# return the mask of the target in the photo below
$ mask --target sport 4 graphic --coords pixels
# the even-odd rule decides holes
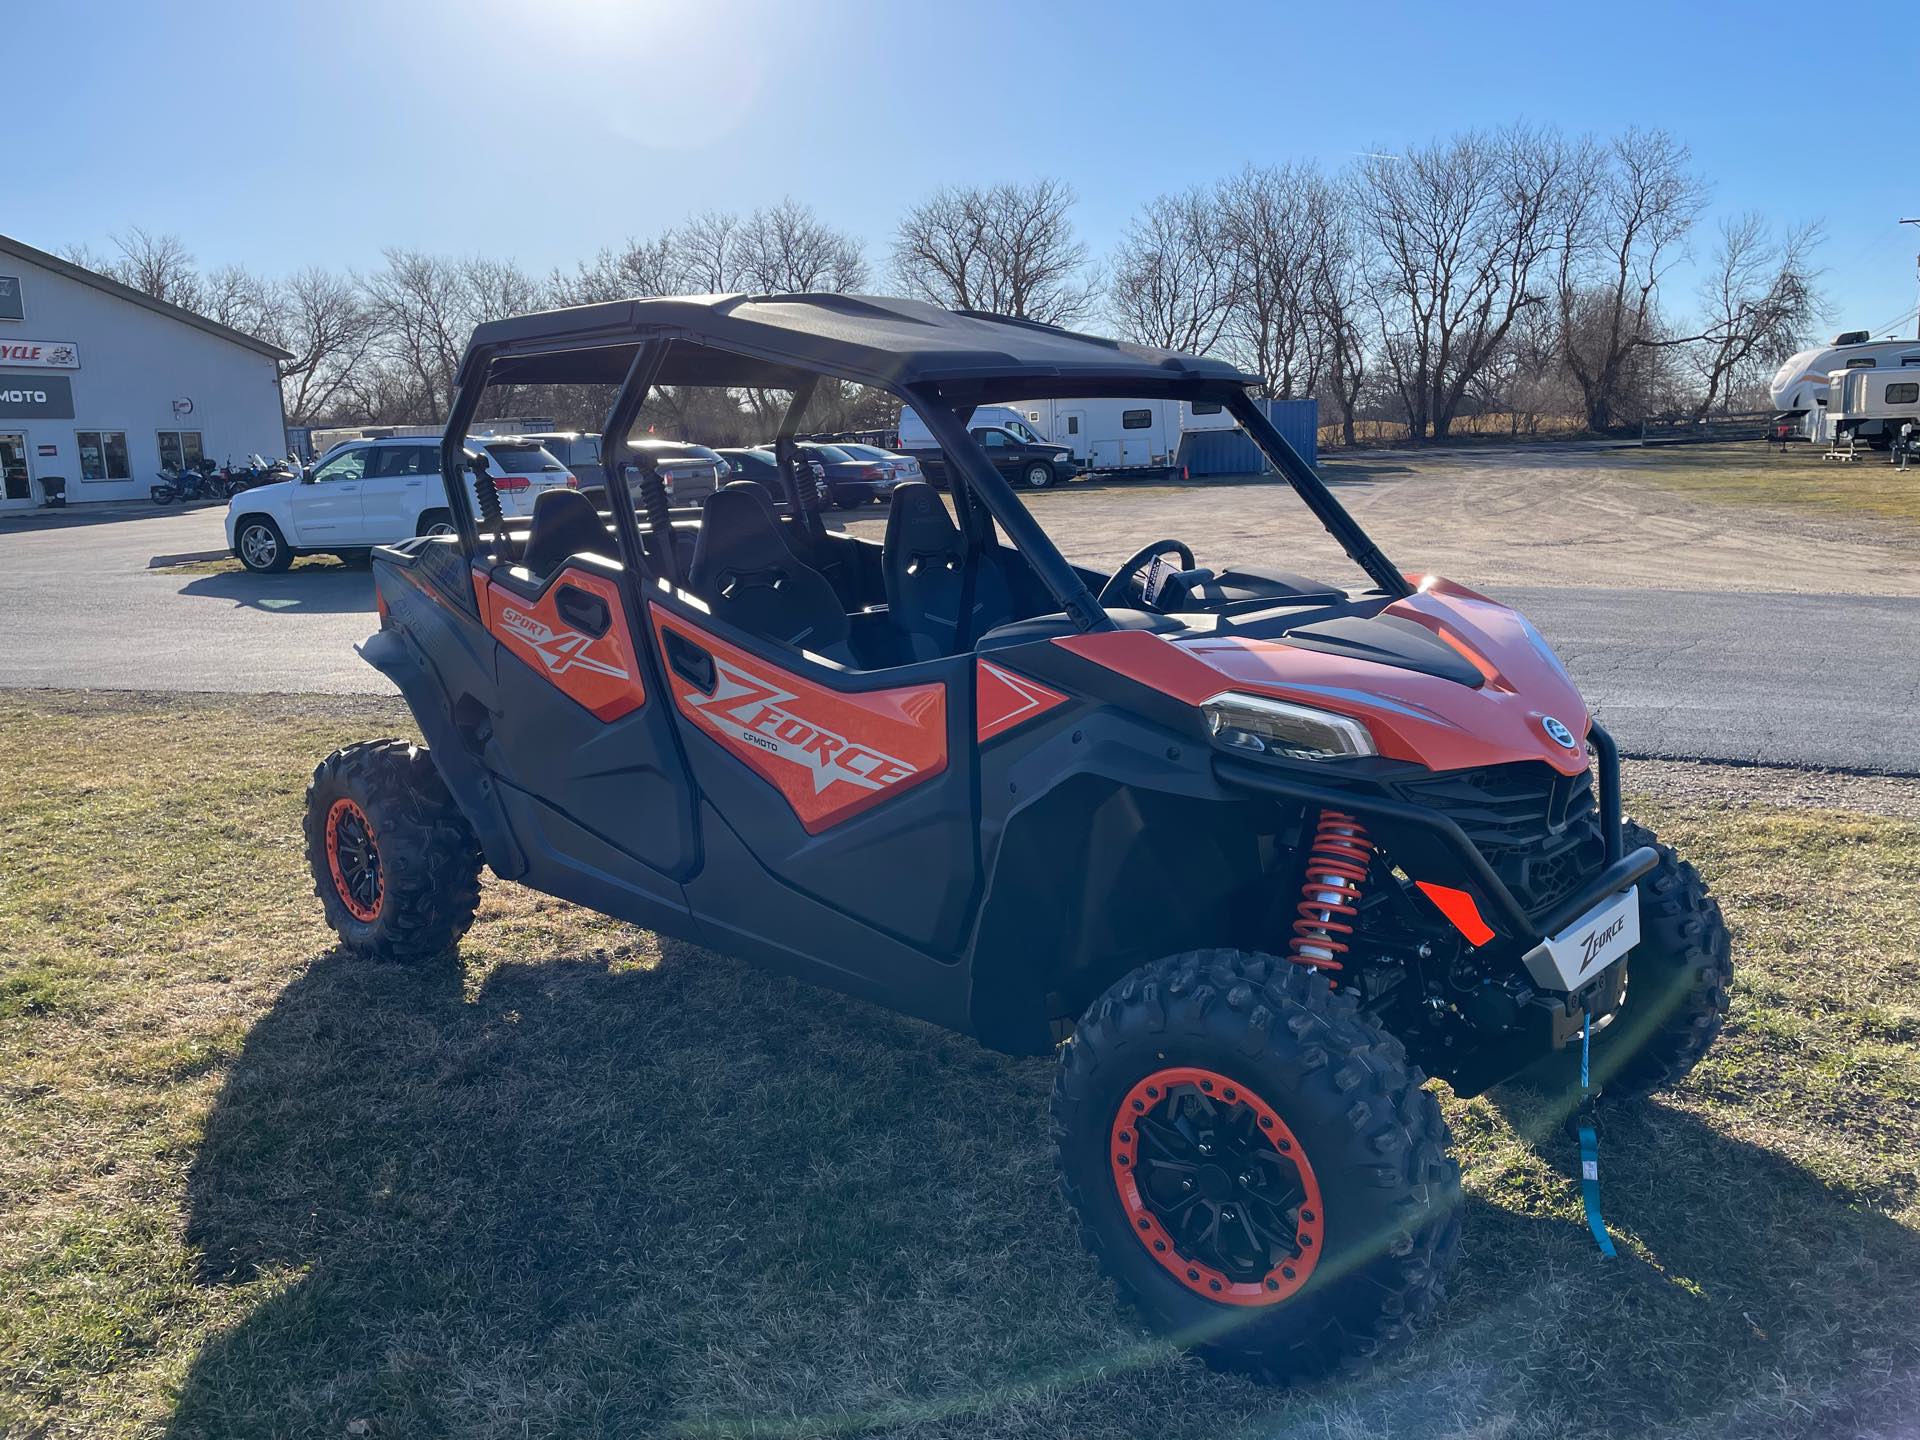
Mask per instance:
[[[501,626],[533,649],[551,674],[558,675],[579,669],[623,680],[630,678],[627,669],[589,653],[593,638],[572,630],[556,631],[539,619],[512,608],[505,608],[501,615]]]

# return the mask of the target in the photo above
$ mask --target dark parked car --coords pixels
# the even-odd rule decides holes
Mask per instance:
[[[1008,429],[997,426],[976,426],[969,430],[996,469],[1018,488],[1038,490],[1069,481],[1084,468],[1068,447],[1032,442]],[[919,462],[929,480],[944,487],[946,483],[944,458],[940,450],[936,448],[903,451]]]
[[[836,445],[805,442],[797,445],[796,449],[822,464],[834,504],[841,508],[851,508],[870,502],[883,502],[888,498],[899,481],[891,465],[856,457]]]
[[[785,503],[788,497],[778,472],[776,458],[772,450],[763,448],[727,448],[717,452],[733,468],[733,478],[753,481],[766,487],[777,503]],[[817,459],[808,456],[807,465],[814,479],[818,499],[823,506],[833,503],[827,484],[825,466]]]

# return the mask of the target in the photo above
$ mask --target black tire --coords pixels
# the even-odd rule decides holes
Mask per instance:
[[[418,517],[416,535],[423,535],[456,533],[449,509],[435,508],[424,512]]]
[[[1025,489],[1039,490],[1050,488],[1055,482],[1055,473],[1051,465],[1039,462],[1027,464],[1021,471],[1021,480]]]
[[[1062,1051],[1051,1106],[1061,1185],[1076,1213],[1083,1242],[1151,1328],[1196,1350],[1210,1366],[1288,1384],[1375,1359],[1404,1343],[1444,1296],[1444,1275],[1458,1256],[1459,1173],[1437,1103],[1399,1041],[1319,976],[1283,960],[1232,950],[1209,950],[1168,957],[1130,973],[1093,1004]],[[1142,1086],[1183,1067],[1205,1071],[1221,1086],[1227,1120],[1258,1141],[1283,1131],[1306,1164],[1262,1152],[1254,1154],[1306,1196],[1316,1184],[1323,1204],[1318,1255],[1302,1279],[1280,1266],[1239,1281],[1181,1254],[1170,1230],[1151,1230],[1147,1186],[1125,1199],[1122,1118]],[[1205,1187],[1227,1187],[1231,1207],[1271,1182],[1256,1163],[1228,1177],[1210,1160],[1195,1173]],[[1203,1082],[1178,1082],[1145,1111],[1190,1126]],[[1313,1218],[1303,1201],[1278,1214],[1298,1246]],[[1239,1302],[1208,1297],[1209,1275],[1229,1280]],[[1265,1134],[1251,1130],[1236,1106],[1250,1110]],[[1261,1290],[1297,1286],[1269,1304]]]
[[[401,740],[386,739],[347,746],[328,756],[316,769],[308,789],[304,829],[308,862],[327,921],[345,948],[362,957],[408,963],[429,961],[449,952],[470,926],[477,909],[481,852],[475,836],[448,793],[426,749]],[[361,887],[366,861],[370,852],[372,884]]]
[[[277,524],[268,516],[250,515],[241,519],[235,526],[235,552],[245,568],[257,574],[275,574],[285,572],[292,562],[294,555]]]
[[[1730,936],[1718,905],[1695,868],[1643,826],[1628,821],[1622,839],[1628,849],[1653,844],[1661,856],[1659,866],[1640,882],[1642,937],[1627,959],[1627,989],[1624,1006],[1592,1038],[1591,1072],[1605,1098],[1637,1098],[1675,1085],[1696,1067],[1720,1033],[1729,1009],[1732,968]]]

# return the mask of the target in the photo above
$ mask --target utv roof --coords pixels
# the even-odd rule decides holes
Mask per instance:
[[[1223,362],[1071,332],[1054,326],[973,311],[951,311],[913,300],[837,294],[709,296],[627,300],[540,313],[481,324],[475,330],[460,371],[462,384],[487,381],[493,384],[619,383],[641,343],[672,340],[657,384],[790,389],[816,373],[887,388],[932,383],[975,400],[1062,395],[1152,396],[1255,383],[1254,378]]]

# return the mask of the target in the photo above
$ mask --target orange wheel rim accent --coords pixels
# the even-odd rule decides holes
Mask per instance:
[[[379,865],[373,829],[363,810],[352,800],[344,797],[335,801],[329,810],[325,825],[325,846],[330,872],[339,898],[352,916],[362,922],[371,922],[378,918],[384,895],[384,877]],[[365,872],[371,870],[371,887],[365,882]]]
[[[1244,1085],[1217,1072],[1197,1067],[1169,1067],[1145,1076],[1121,1099],[1110,1136],[1110,1165],[1116,1189],[1131,1232],[1147,1252],[1181,1285],[1208,1300],[1237,1306],[1263,1306],[1286,1301],[1308,1281],[1324,1248],[1325,1217],[1317,1178],[1297,1137],[1273,1108]],[[1218,1266],[1183,1252],[1142,1189],[1141,1120],[1152,1120],[1182,1090],[1200,1095],[1250,1130],[1296,1172],[1300,1197],[1293,1226],[1298,1254],[1276,1262],[1256,1279],[1236,1279]]]

